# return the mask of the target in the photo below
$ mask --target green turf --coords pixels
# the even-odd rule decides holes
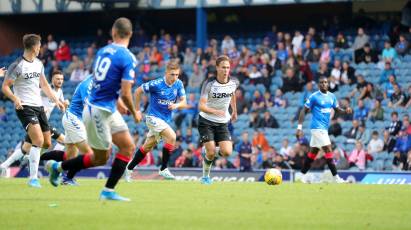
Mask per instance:
[[[327,185],[283,184],[279,186],[269,186],[262,183],[216,183],[210,186],[204,186],[194,182],[152,181],[142,181],[130,183],[121,182],[118,187],[119,194],[133,199],[130,203],[110,202],[101,202],[97,200],[99,192],[104,183],[104,180],[79,180],[80,187],[52,187],[46,180],[42,180],[43,189],[27,188],[26,179],[0,179],[0,229],[145,229],[341,229],[411,229],[411,188],[407,185]]]

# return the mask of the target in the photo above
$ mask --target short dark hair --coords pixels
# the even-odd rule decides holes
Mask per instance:
[[[373,130],[372,135],[377,135],[378,136],[379,135],[378,131],[374,131]]]
[[[226,61],[230,62],[230,58],[229,57],[225,55],[223,55],[219,56],[216,60],[216,64],[218,67],[220,63],[224,61]]]
[[[126,38],[132,35],[132,25],[131,21],[127,18],[123,17],[120,18],[119,18],[114,22],[113,27],[116,31],[117,35],[121,38]]]
[[[23,37],[23,46],[25,50],[29,50],[33,48],[36,45],[41,42],[41,37],[39,35],[35,34],[25,34]]]
[[[54,70],[52,73],[52,77],[56,75],[64,75],[62,71],[60,70]]]
[[[398,118],[398,113],[395,111],[391,113],[391,116],[396,115]]]

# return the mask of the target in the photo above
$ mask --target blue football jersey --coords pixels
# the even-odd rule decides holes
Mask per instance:
[[[73,95],[72,98],[71,102],[69,106],[68,111],[73,114],[82,121],[82,114],[84,106],[84,104],[91,90],[93,81],[92,82],[93,76],[91,75],[85,79],[77,86]]]
[[[312,119],[310,129],[317,129],[328,130],[330,121],[331,109],[339,106],[336,98],[334,94],[330,92],[328,92],[325,94],[318,91],[309,96],[305,103],[305,107],[310,108],[312,113]]]
[[[93,71],[93,85],[88,99],[88,103],[95,106],[110,112],[116,112],[116,102],[119,96],[122,81],[127,81],[134,82],[135,74],[134,68],[135,69],[137,62],[133,54],[124,46],[113,43],[100,49],[97,53]]]
[[[145,83],[141,86],[144,92],[150,94],[150,102],[148,111],[147,115],[153,116],[161,119],[167,122],[171,122],[171,115],[172,111],[167,107],[171,104],[176,103],[177,99],[186,96],[183,84],[181,80],[177,80],[173,85],[168,85],[165,81],[165,77],[150,81]]]

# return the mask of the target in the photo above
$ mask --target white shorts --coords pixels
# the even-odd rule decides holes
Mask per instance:
[[[160,133],[164,130],[168,128],[171,128],[168,123],[161,119],[153,116],[146,116],[145,118],[146,120],[146,124],[149,130],[147,137],[150,137],[155,136],[155,137],[158,142],[161,138],[161,137]]]
[[[311,132],[311,134],[310,147],[314,147],[319,148],[326,146],[331,145],[331,142],[327,130],[316,129],[312,129]]]
[[[89,144],[92,148],[100,150],[109,150],[112,142],[112,134],[128,130],[128,127],[120,113],[117,110],[113,113],[107,111],[91,105],[85,105],[83,112],[83,121],[86,129],[88,141]]]
[[[78,117],[68,111],[63,115],[62,122],[65,132],[65,143],[68,144],[75,144],[80,143],[87,140],[87,135],[85,127],[83,123]]]

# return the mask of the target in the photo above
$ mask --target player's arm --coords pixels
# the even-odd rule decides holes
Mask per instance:
[[[141,97],[144,92],[142,86],[141,86],[136,89],[134,94],[135,100],[135,107],[137,119],[137,120],[139,123],[142,119],[142,114],[140,108],[141,101]]]
[[[6,78],[3,82],[2,86],[2,90],[3,94],[7,97],[12,101],[13,101],[17,110],[23,109],[22,105],[21,104],[21,100],[12,92],[11,87],[14,83],[14,79],[8,78]]]
[[[231,119],[232,122],[235,122],[237,119],[237,111],[236,100],[235,91],[231,97],[230,105],[232,110]]]
[[[205,113],[212,114],[219,116],[225,116],[225,111],[219,110],[212,108],[211,108],[206,105],[207,101],[207,98],[201,97],[199,103],[199,109],[200,111]]]
[[[0,77],[4,77],[6,72],[6,71],[5,67],[1,67],[0,70]]]
[[[136,110],[133,102],[132,93],[132,83],[131,81],[123,80],[121,83],[121,99],[125,106],[134,118],[138,117],[137,116]],[[138,120],[137,118],[136,120]]]
[[[53,101],[60,110],[63,111],[65,110],[65,106],[64,105],[59,99],[56,95],[54,91],[53,91],[48,83],[44,74],[41,74],[40,77],[40,86],[43,91],[48,98]]]
[[[188,107],[187,105],[187,101],[185,96],[184,96],[180,97],[180,98],[178,103],[176,103],[169,105],[169,109],[172,110],[179,109],[183,109]]]
[[[339,107],[335,107],[334,110],[337,114],[350,114],[352,113],[352,109],[350,107],[343,109]]]
[[[305,106],[304,107],[304,108],[300,110],[302,111],[300,111],[298,119],[298,123],[296,135],[297,139],[301,136],[303,135],[302,126],[305,118],[305,114],[310,112],[310,108],[309,108]]]

